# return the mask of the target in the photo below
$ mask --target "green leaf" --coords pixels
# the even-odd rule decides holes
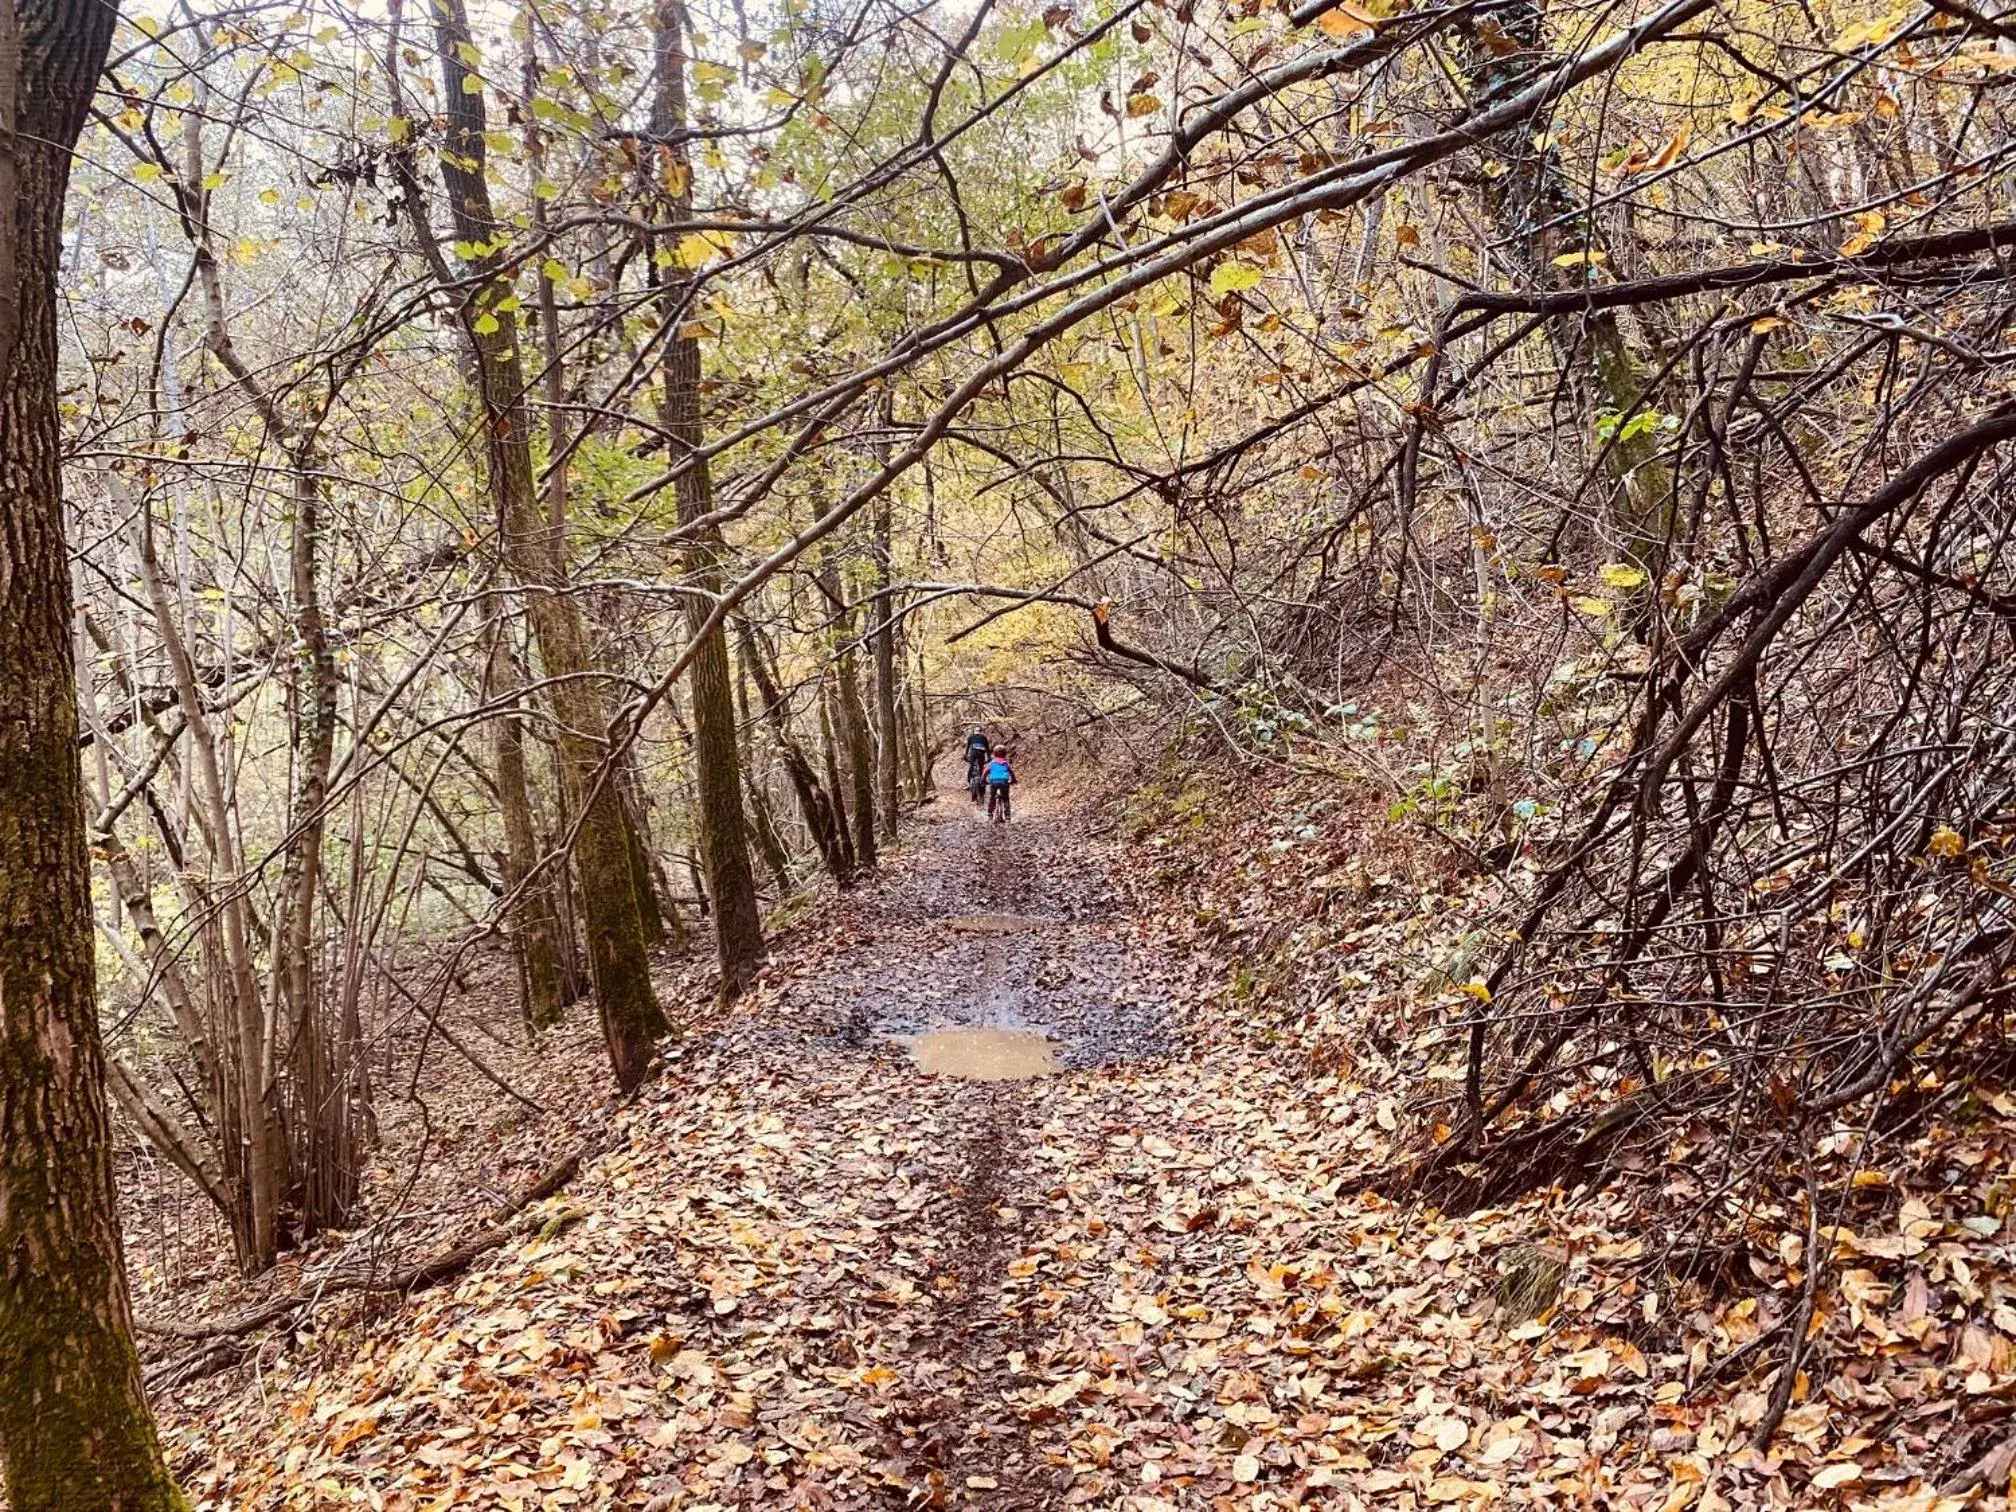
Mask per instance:
[[[495,314],[488,312],[484,312],[477,317],[473,324],[474,331],[480,335],[487,335],[496,333],[500,328],[500,322]]]

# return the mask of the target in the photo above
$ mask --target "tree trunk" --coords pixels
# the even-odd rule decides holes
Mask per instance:
[[[836,735],[835,705],[838,695],[830,680],[822,679],[818,692],[821,745],[826,789],[830,797],[838,842],[845,855],[846,870],[851,878],[860,866],[854,847],[839,756],[839,742]]]
[[[723,996],[735,996],[754,974],[765,952],[755,881],[746,838],[730,661],[725,631],[719,627],[701,636],[713,595],[720,591],[723,541],[718,527],[697,525],[712,511],[711,476],[705,461],[697,461],[676,482],[677,520],[690,533],[684,551],[685,579],[699,592],[684,601],[689,633],[701,638],[690,675],[700,845],[713,901],[713,917]],[[690,278],[670,277],[662,288],[661,317],[675,327],[664,339],[662,421],[672,462],[698,449],[702,439],[700,404],[701,359],[698,342],[676,329],[686,319],[693,286]],[[660,0],[655,11],[653,129],[663,143],[677,142],[687,122],[684,0]],[[682,145],[660,148],[661,191],[675,220],[691,213],[691,167]]]
[[[503,526],[504,550],[515,576],[528,587],[527,610],[559,722],[563,778],[576,825],[574,854],[580,874],[581,906],[601,1024],[617,1083],[627,1093],[643,1081],[655,1039],[670,1028],[656,1000],[630,866],[629,841],[612,765],[610,729],[579,605],[566,590],[566,568],[552,548],[549,522],[540,516],[530,444],[530,420],[515,312],[495,310],[511,289],[491,242],[499,233],[486,176],[486,112],[480,79],[463,60],[475,55],[462,0],[435,0],[436,29],[447,124],[439,166],[457,239],[474,249],[465,262],[477,286],[461,310],[476,360],[484,414],[489,482]]]
[[[668,901],[662,899],[655,877],[657,859],[652,855],[644,798],[633,761],[626,758],[619,763],[617,779],[624,806],[633,880],[646,941],[653,947],[664,944],[670,939],[676,948],[684,945],[676,913]]]
[[[304,1236],[345,1225],[355,1205],[360,1174],[357,1087],[346,1084],[340,1051],[334,1057],[315,969],[313,926],[322,877],[322,849],[338,704],[338,679],[321,606],[318,579],[321,504],[313,442],[303,438],[293,456],[295,510],[290,527],[290,570],[296,641],[292,686],[296,709],[296,784],[289,816],[291,841],[282,873],[275,973],[293,1021],[293,1145],[296,1197]]]
[[[791,865],[789,852],[779,831],[764,785],[758,778],[753,758],[744,762],[742,771],[752,836],[759,854],[772,876],[780,899],[791,891]],[[749,700],[748,649],[745,642],[736,681],[736,704],[738,721],[743,729],[754,729]]]
[[[55,288],[70,157],[109,47],[115,7],[0,0],[0,1258],[0,1446],[7,1496],[15,1512],[92,1508],[123,1512],[186,1507],[167,1473],[147,1406],[133,1340],[112,1169],[104,1061],[96,1015],[95,944],[78,743],[71,586],[61,488]]]
[[[876,594],[873,604],[873,649],[878,757],[877,770],[883,834],[893,840],[900,820],[900,786],[902,755],[898,713],[896,634],[894,624],[892,514],[887,493],[878,502],[874,519],[874,558]]]
[[[538,878],[520,904],[516,929],[526,981],[525,1007],[527,1028],[535,1033],[560,1022],[566,1005],[578,995],[571,938],[562,938],[563,921],[557,900],[569,884],[564,864]],[[549,468],[545,500],[550,552],[556,562],[565,562],[568,476],[563,457],[569,442],[565,407],[565,371],[554,283],[542,266],[535,285],[539,324]],[[513,765],[515,788],[504,794],[504,819],[510,858],[520,880],[536,865],[537,849],[525,763],[522,728],[515,717],[499,721],[497,741],[501,786],[507,757]],[[545,176],[545,142],[535,114],[527,111],[524,128],[528,163],[537,178]],[[534,97],[538,75],[537,29],[529,7],[526,12],[525,99]],[[546,202],[535,194],[531,204],[534,234],[546,233]],[[508,686],[521,686],[516,661],[505,646],[503,671],[513,679]]]
[[[573,994],[563,953],[556,896],[567,883],[563,865],[534,876],[539,854],[526,767],[521,716],[516,705],[521,682],[502,619],[492,610],[487,697],[510,704],[492,724],[498,793],[505,844],[504,881],[507,894],[519,894],[509,911],[508,928],[521,973],[521,1004],[527,1033],[537,1034],[560,1023]]]
[[[820,579],[835,612],[830,640],[835,652],[836,697],[845,752],[853,814],[853,841],[856,860],[861,869],[872,869],[877,863],[876,785],[872,740],[864,701],[861,695],[855,639],[855,615],[846,608],[846,583],[829,552]]]
[[[753,775],[745,772],[745,785],[752,831],[759,852],[772,877],[780,898],[790,893],[792,884],[790,855],[777,826],[768,797]]]
[[[747,620],[740,622],[743,652],[742,663],[756,684],[758,697],[763,701],[763,716],[777,743],[780,756],[799,803],[800,813],[828,872],[840,887],[852,886],[856,872],[846,833],[844,813],[837,812],[826,790],[820,783],[810,759],[790,727],[789,711],[771,673],[767,656],[752,625]]]
[[[915,802],[922,803],[934,790],[929,743],[928,708],[923,645],[920,637],[910,687],[910,715],[906,722],[910,738],[911,777]]]

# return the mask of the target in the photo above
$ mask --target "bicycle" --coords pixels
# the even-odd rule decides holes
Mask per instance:
[[[990,822],[1008,823],[1011,815],[1011,799],[1009,785],[1005,783],[989,784],[987,804],[987,814]]]

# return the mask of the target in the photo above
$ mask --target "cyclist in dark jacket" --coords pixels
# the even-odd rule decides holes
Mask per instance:
[[[970,797],[976,805],[981,802],[985,793],[984,771],[992,751],[991,743],[983,731],[976,729],[968,736],[966,745],[967,767],[967,779]]]

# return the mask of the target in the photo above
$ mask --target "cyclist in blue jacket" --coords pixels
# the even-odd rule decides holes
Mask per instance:
[[[998,746],[992,753],[985,770],[985,777],[988,796],[988,819],[1006,823],[1010,817],[1010,790],[1016,781],[1007,749]]]

